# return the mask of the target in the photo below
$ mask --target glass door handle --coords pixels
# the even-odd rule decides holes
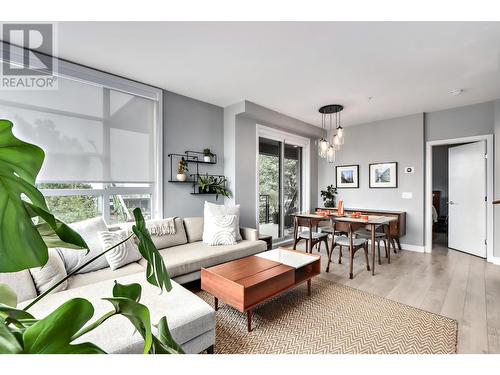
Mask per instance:
[[[456,203],[452,201],[448,201],[447,204],[449,205],[453,205]]]

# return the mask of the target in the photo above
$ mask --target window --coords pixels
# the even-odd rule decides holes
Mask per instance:
[[[68,223],[102,215],[109,224],[133,220],[132,209],[140,206],[146,218],[162,217],[162,148],[161,130],[162,118],[162,90],[63,61],[58,61],[58,90],[0,91],[0,118],[8,119],[14,123],[14,133],[17,137],[40,146],[46,153],[45,161],[37,179],[37,185],[46,197],[49,208],[60,218]]]

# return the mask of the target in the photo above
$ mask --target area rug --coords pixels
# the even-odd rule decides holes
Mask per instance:
[[[221,354],[325,354],[330,353],[345,354],[437,354],[456,353],[458,322],[454,320],[317,277],[312,281],[312,296],[308,298],[305,285],[301,285],[281,296],[274,298],[256,309],[253,316],[253,332],[247,332],[246,316],[221,302],[217,314],[215,352]],[[201,290],[198,295],[213,306],[213,297]]]

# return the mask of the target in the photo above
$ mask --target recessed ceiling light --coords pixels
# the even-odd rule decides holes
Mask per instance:
[[[369,96],[368,99],[368,101],[371,101],[375,98],[373,96]]]
[[[454,96],[456,96],[462,94],[464,91],[464,89],[455,89],[451,91],[450,90],[450,94]]]

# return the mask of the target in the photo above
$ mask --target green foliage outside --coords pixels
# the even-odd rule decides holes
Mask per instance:
[[[274,156],[259,154],[259,195],[269,195],[270,216],[279,212],[279,158]],[[285,197],[284,201],[285,205],[285,213],[296,207],[298,200],[298,188],[297,184],[298,164],[298,160],[289,159],[285,159],[283,167],[284,169],[284,190]],[[265,201],[262,196],[259,206],[259,220],[261,223],[265,222]]]
[[[57,217],[67,223],[71,223],[99,216],[101,213],[99,209],[99,197],[93,196],[77,195],[79,196],[54,196],[46,197],[46,201],[50,211]],[[90,184],[66,184],[53,183],[49,184],[39,184],[37,188],[44,189],[90,189],[92,188]]]

